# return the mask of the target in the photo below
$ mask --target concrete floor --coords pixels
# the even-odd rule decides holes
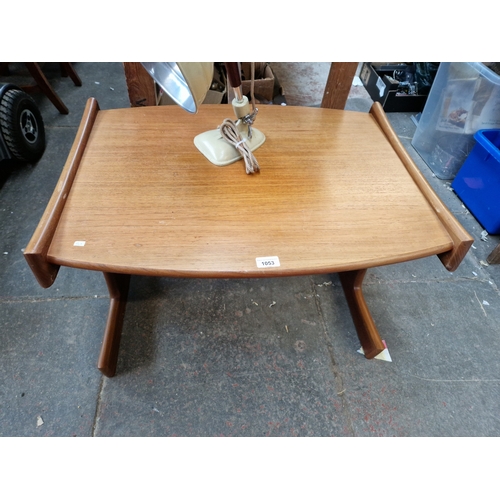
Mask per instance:
[[[107,288],[100,273],[63,268],[51,289],[39,288],[22,254],[41,216],[69,152],[87,97],[96,96],[102,110],[130,106],[122,67],[120,63],[74,63],[84,85],[79,88],[46,67],[52,83],[71,112],[62,116],[42,94],[34,96],[45,120],[47,149],[37,165],[2,163],[0,175],[0,436],[500,436],[500,315],[500,267],[483,265],[487,256],[499,242],[499,236],[480,240],[481,228],[444,181],[435,178],[410,145],[415,128],[409,113],[392,113],[388,117],[408,151],[441,198],[476,240],[457,272],[448,273],[436,257],[369,270],[363,290],[376,323],[389,348],[392,361],[367,360],[357,352],[359,344],[337,275],[320,275],[278,279],[208,280],[132,278],[116,377],[107,379],[95,368],[108,308]],[[301,105],[319,106],[329,64],[273,64],[291,106],[302,95]],[[366,112],[371,104],[361,89],[354,89],[346,108]]]

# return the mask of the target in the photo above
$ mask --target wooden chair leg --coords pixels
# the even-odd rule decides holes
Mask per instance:
[[[40,66],[36,63],[31,62],[25,64],[32,77],[33,77],[37,85],[44,94],[45,94],[58,110],[62,114],[67,114],[69,113],[68,109],[56,93],[50,84],[41,70]]]
[[[106,377],[114,377],[116,370],[120,341],[130,281],[130,275],[103,272],[107,284],[110,296],[110,303],[108,317],[101,350],[98,363],[98,368]]]
[[[385,348],[366,303],[362,291],[362,282],[366,273],[366,269],[354,271],[340,272],[339,275],[357,333],[366,358],[371,359],[383,351]]]
[[[77,86],[82,86],[82,82],[80,78],[74,69],[71,63],[65,62],[60,62],[61,73],[64,77],[68,76],[72,79],[73,83]]]

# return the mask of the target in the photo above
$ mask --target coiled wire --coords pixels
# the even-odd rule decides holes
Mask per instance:
[[[260,167],[258,162],[244,139],[241,135],[237,127],[237,123],[230,119],[225,119],[219,128],[222,137],[239,151],[244,160],[246,172],[248,174],[252,174],[260,171]],[[251,126],[259,109],[255,108],[254,87],[254,74],[255,66],[253,62],[251,64],[251,102],[253,111],[251,115],[248,115],[243,118],[244,123],[248,124],[249,138],[251,138]]]
[[[230,119],[225,119],[220,127],[220,132],[223,138],[237,149],[243,158],[245,163],[246,174],[250,174],[255,173],[260,171],[259,163],[246,143],[245,139],[241,135],[235,122]]]

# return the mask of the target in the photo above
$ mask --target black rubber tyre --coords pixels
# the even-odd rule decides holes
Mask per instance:
[[[10,89],[2,97],[0,103],[0,129],[6,144],[13,157],[20,160],[28,162],[35,162],[39,160],[43,153],[45,148],[45,133],[43,120],[39,110],[33,99],[23,91],[15,89]]]

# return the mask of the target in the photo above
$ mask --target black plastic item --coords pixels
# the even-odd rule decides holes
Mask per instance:
[[[39,160],[45,150],[45,133],[43,120],[37,105],[31,97],[20,89],[11,85],[3,85],[0,91],[0,129],[1,141],[0,155],[7,159],[12,158],[28,162],[35,162]]]
[[[433,62],[421,62],[419,63],[415,63],[415,76],[419,94],[422,95],[428,95],[430,91],[438,69],[439,67],[439,63]]]
[[[420,95],[413,81],[411,74],[414,67],[412,64],[381,65],[373,66],[372,63],[364,62],[360,74],[360,78],[365,88],[372,99],[377,102],[381,103],[385,112],[419,112],[423,110],[428,95]],[[397,76],[405,80],[409,79],[412,81],[400,81],[394,77]]]

